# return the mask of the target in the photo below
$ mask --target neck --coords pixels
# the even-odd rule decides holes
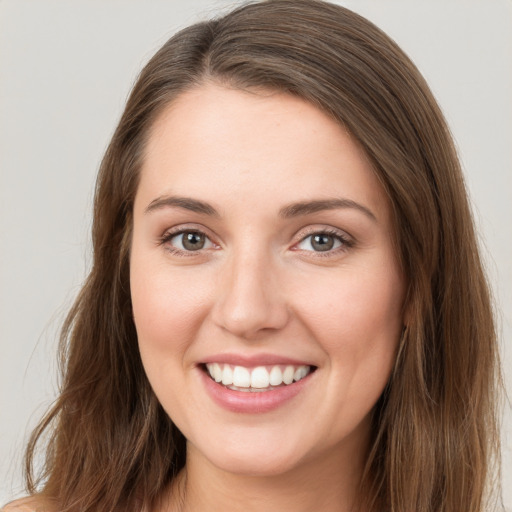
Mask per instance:
[[[260,476],[237,474],[224,470],[213,465],[190,445],[187,448],[187,465],[173,483],[171,491],[167,496],[167,506],[162,506],[161,510],[172,512],[260,512],[277,509],[281,512],[309,512],[313,510],[321,510],[325,512],[355,512],[358,491],[363,468],[365,451],[359,446],[346,449],[343,457],[338,449],[332,451],[333,456],[326,454],[283,473]]]

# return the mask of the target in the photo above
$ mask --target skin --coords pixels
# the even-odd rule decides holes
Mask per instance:
[[[351,510],[368,449],[370,413],[391,374],[403,321],[404,281],[392,246],[392,223],[389,205],[365,155],[345,129],[309,103],[283,93],[233,90],[210,82],[180,95],[158,118],[151,131],[135,201],[131,255],[131,285],[133,309],[142,360],[150,382],[163,407],[187,438],[187,466],[160,504],[160,509],[206,511],[310,510],[337,511]],[[317,367],[296,396],[270,411],[259,413],[235,413],[216,404],[205,390],[202,362],[214,355],[221,360],[223,354],[256,355],[263,353],[296,359]],[[205,233],[207,238],[203,249],[184,251],[179,229]],[[290,213],[289,204],[343,199],[339,207]],[[209,204],[216,212],[192,211],[191,203],[171,204],[167,197],[186,197]],[[311,234],[324,232],[335,248],[320,253],[311,243]]]

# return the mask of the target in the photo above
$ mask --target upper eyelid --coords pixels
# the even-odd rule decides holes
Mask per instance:
[[[212,237],[211,232],[212,231],[203,226],[192,223],[190,224],[181,224],[171,227],[166,228],[163,232],[160,238],[165,238],[175,236],[185,232],[195,232],[203,234],[207,237],[211,239]]]
[[[353,236],[345,230],[331,226],[311,226],[302,229],[298,231],[295,237],[300,241],[309,236],[316,234],[327,234],[340,237],[340,238],[353,241],[355,240]]]

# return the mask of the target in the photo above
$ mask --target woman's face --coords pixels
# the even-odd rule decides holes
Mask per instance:
[[[208,84],[184,93],[159,116],[150,134],[135,203],[131,264],[131,294],[141,356],[149,381],[163,407],[188,440],[188,455],[225,470],[246,474],[278,474],[312,461],[361,458],[369,440],[369,416],[390,375],[402,326],[404,283],[392,246],[392,223],[388,202],[361,149],[341,126],[304,100],[280,93],[245,92]]]

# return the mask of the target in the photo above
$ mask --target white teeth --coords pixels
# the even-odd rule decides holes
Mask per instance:
[[[216,382],[221,382],[222,378],[222,370],[219,364],[218,363],[214,363],[213,366],[213,374],[212,376]]]
[[[281,370],[279,366],[274,366],[271,370],[269,377],[269,381],[270,385],[275,386],[281,385],[283,381],[282,371]]]
[[[308,371],[308,370],[306,367],[302,366],[298,368],[297,368],[294,373],[294,378],[293,376],[294,381],[298,381],[300,380],[307,375]]]
[[[224,367],[222,371],[222,384],[225,385],[229,385],[233,384],[233,371],[229,365],[224,365]]]
[[[269,373],[265,367],[257,367],[252,370],[251,375],[251,387],[260,389],[263,388],[267,388],[269,385],[269,378],[270,380]]]
[[[244,367],[240,366],[235,366],[233,373],[233,385],[239,387],[250,387],[251,383],[251,375],[248,369]]]
[[[284,371],[283,374],[283,382],[288,385],[288,384],[292,384],[295,371],[294,367],[292,366],[287,366]]]
[[[232,366],[227,364],[209,363],[206,366],[211,377],[217,382],[234,389],[247,390],[259,390],[272,389],[278,386],[291,384],[295,381],[299,381],[310,373],[311,367],[307,365],[293,366],[294,365],[281,366],[277,365],[270,367],[261,366],[251,369],[241,366]]]

